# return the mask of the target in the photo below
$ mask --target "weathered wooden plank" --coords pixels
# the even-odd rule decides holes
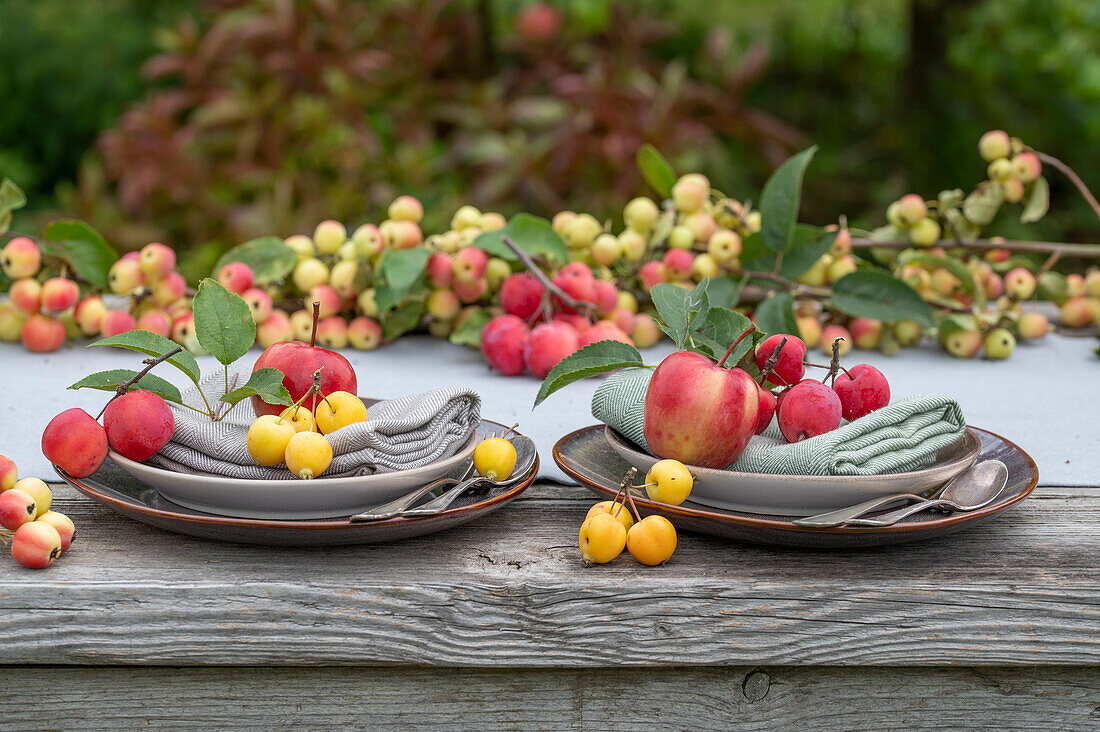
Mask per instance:
[[[896,668],[774,667],[569,670],[376,668],[134,668],[0,667],[6,678],[18,672],[18,690],[7,684],[0,693],[0,730],[51,729],[111,730],[136,727],[186,729],[235,729],[424,728],[433,730],[506,729],[567,729],[634,730],[640,728],[708,730],[845,729],[902,730],[943,729],[1080,730],[1100,725],[1100,671],[1094,668]]]
[[[1100,572],[1096,569],[1100,492],[1042,488],[1022,508],[978,529],[932,544],[857,552],[816,553],[739,545],[699,536],[684,536],[673,562],[661,568],[644,569],[625,556],[609,566],[583,570],[577,556],[575,531],[591,498],[578,488],[543,487],[514,505],[466,528],[397,544],[328,550],[283,550],[205,542],[143,527],[61,489],[57,505],[77,520],[80,535],[72,553],[46,572],[24,571],[10,563],[0,563],[0,632],[7,662],[99,664],[411,664],[489,666],[748,664],[1100,664]]]

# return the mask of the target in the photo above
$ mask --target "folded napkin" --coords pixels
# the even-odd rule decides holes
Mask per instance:
[[[473,390],[452,388],[434,390],[378,403],[368,408],[368,421],[349,425],[326,436],[333,447],[333,461],[322,477],[364,475],[416,468],[453,455],[465,444],[480,422],[480,398]],[[250,403],[240,403],[222,421],[214,422],[207,416],[173,404],[175,429],[172,440],[146,463],[159,467],[189,474],[212,474],[243,479],[292,479],[292,475],[284,466],[258,467],[248,452],[246,442],[248,429],[255,417]],[[217,405],[225,385],[223,374],[215,373],[202,380],[201,387],[211,405]],[[185,403],[203,408],[198,386],[183,394]],[[230,388],[248,381],[247,371],[231,373]]]
[[[786,443],[774,421],[763,434],[752,438],[744,451],[727,469],[744,472],[798,475],[875,475],[908,471],[925,467],[934,462],[937,451],[955,442],[964,434],[966,422],[956,401],[940,395],[917,395],[891,404],[856,420],[843,424],[834,431],[794,443]],[[635,367],[612,374],[597,388],[592,401],[592,415],[648,451],[643,429],[645,395],[653,369]]]

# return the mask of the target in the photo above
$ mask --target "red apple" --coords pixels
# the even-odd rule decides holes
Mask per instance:
[[[680,351],[665,358],[656,369],[648,387],[645,400],[643,430],[650,450],[658,457],[676,459],[686,464],[711,468],[724,468],[741,453],[756,430],[760,397],[757,385],[748,373],[738,368],[727,369],[699,353]]]
[[[285,341],[277,342],[268,347],[255,362],[253,372],[262,368],[276,368],[284,373],[283,384],[290,393],[290,398],[296,402],[312,388],[314,373],[320,368],[320,387],[324,395],[339,391],[357,394],[357,381],[353,367],[344,356],[334,351],[315,345],[319,310],[315,306],[313,336],[309,344],[296,341]],[[257,416],[281,413],[286,407],[267,403],[258,397],[252,397],[252,405]]]

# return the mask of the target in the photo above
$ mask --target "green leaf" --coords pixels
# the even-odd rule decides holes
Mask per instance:
[[[837,232],[826,232],[818,227],[804,224],[796,224],[790,249],[783,254],[780,275],[791,280],[795,280],[804,273],[828,251],[835,240]],[[778,255],[766,248],[761,237],[755,235],[746,239],[753,239],[751,248],[747,253],[743,245],[741,264],[744,269],[765,272],[773,272]]]
[[[82,379],[66,388],[72,390],[88,388],[111,392],[116,391],[118,387],[136,376],[138,372],[127,369],[113,369],[94,373]],[[148,372],[137,382],[129,387],[129,391],[141,389],[157,394],[166,400],[182,404],[182,397],[177,387],[162,378]]]
[[[27,199],[21,188],[6,176],[0,184],[0,233],[4,233],[9,229],[13,216],[13,211],[25,206]]]
[[[146,330],[139,329],[122,333],[90,343],[87,347],[100,346],[113,346],[139,352],[149,356],[157,357],[162,356],[175,350],[181,346],[172,340]],[[194,383],[198,384],[200,377],[200,370],[194,355],[185,349],[167,359],[167,362],[186,374]]]
[[[766,182],[761,195],[759,207],[762,219],[761,233],[765,246],[773,252],[786,251],[792,243],[800,205],[803,175],[818,147],[814,146],[791,157],[780,166]]]
[[[887,322],[910,319],[926,326],[933,326],[932,309],[908,284],[883,271],[868,269],[851,273],[834,283],[832,300],[835,307],[846,314],[857,317],[865,317]]]
[[[401,335],[414,329],[418,326],[425,312],[424,302],[412,301],[403,304],[382,316],[381,321],[384,340],[389,341],[397,338]]]
[[[708,280],[705,279],[690,291],[681,287],[667,283],[656,284],[650,291],[650,295],[659,316],[658,325],[676,344],[678,349],[683,349],[694,322],[699,313],[704,312],[710,307],[707,292]]]
[[[628,367],[637,367],[643,365],[641,354],[634,346],[613,340],[595,342],[584,347],[563,359],[552,369],[543,382],[533,405],[537,406],[551,394],[569,384],[586,377]]]
[[[911,264],[934,267],[942,267],[948,270],[960,280],[961,285],[965,291],[971,294],[975,293],[975,284],[972,272],[963,262],[956,258],[931,255],[912,252],[905,252],[899,259],[899,263],[904,265]]]
[[[967,197],[963,203],[963,213],[966,219],[977,225],[986,225],[992,222],[1004,201],[1004,194],[1002,186],[998,183],[986,181],[977,186]]]
[[[711,307],[702,319],[698,328],[691,336],[696,346],[695,350],[716,360],[721,359],[727,349],[742,333],[752,325],[751,321],[742,314],[725,308]],[[729,364],[737,363],[740,359],[753,345],[752,338],[745,338],[733,352],[727,362]]]
[[[756,324],[761,331],[769,335],[780,334],[800,335],[793,308],[793,303],[790,293],[783,292],[775,294],[762,301],[757,307],[755,313]]]
[[[200,345],[224,365],[229,365],[244,355],[255,342],[256,328],[250,309],[243,299],[211,278],[205,278],[200,283],[193,302],[195,332]]]
[[[98,288],[104,289],[108,287],[108,273],[112,264],[118,259],[117,253],[108,245],[100,234],[86,223],[76,220],[58,220],[46,226],[40,234],[41,246],[44,254],[57,257],[65,261],[78,276]]]
[[[283,384],[284,375],[282,371],[272,368],[261,368],[251,373],[248,381],[245,385],[222,396],[220,400],[230,405],[234,405],[246,398],[257,396],[268,404],[289,406],[293,404],[290,394]]]
[[[273,236],[264,236],[241,244],[224,253],[218,260],[213,270],[215,277],[227,263],[242,262],[251,267],[256,284],[280,282],[293,270],[297,260],[297,254],[285,244],[283,239]]]
[[[1023,223],[1033,223],[1043,218],[1049,209],[1049,183],[1041,176],[1031,183],[1027,191],[1023,211],[1019,220]]]
[[[672,167],[656,148],[649,144],[645,144],[637,152],[637,164],[642,175],[649,186],[662,198],[670,198],[672,188],[676,181],[676,176]]]
[[[739,281],[729,277],[719,277],[710,281],[707,291],[709,302],[711,308],[733,308],[739,301],[741,286]]]
[[[389,250],[383,256],[379,264],[379,281],[376,285],[376,303],[381,313],[399,306],[415,285],[422,281],[430,254],[426,247],[400,250]]]
[[[448,338],[453,344],[469,346],[475,348],[480,348],[481,340],[481,335],[486,325],[494,316],[489,310],[481,308],[472,311],[463,318],[462,322],[457,325]]]
[[[518,261],[518,256],[502,241],[505,235],[522,250],[533,256],[543,256],[555,263],[562,264],[568,261],[568,252],[563,240],[553,228],[549,221],[526,213],[516,214],[502,229],[482,233],[474,240],[473,245],[494,256],[513,262]]]

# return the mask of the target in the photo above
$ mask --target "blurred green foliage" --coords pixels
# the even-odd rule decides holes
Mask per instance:
[[[454,2],[370,3],[379,15],[405,4],[416,8],[406,16],[426,26],[399,34],[398,44],[441,43],[433,52],[400,57],[421,66],[416,89],[374,98],[346,86],[363,82],[339,68],[318,77],[323,83],[280,112],[284,131],[316,131],[312,143],[296,149],[271,196],[263,192],[272,180],[256,168],[203,180],[205,202],[189,216],[216,216],[221,203],[244,202],[227,230],[294,229],[326,215],[377,217],[387,195],[406,191],[421,195],[437,219],[463,199],[548,215],[563,206],[614,217],[626,194],[642,189],[637,179],[616,177],[617,146],[648,137],[682,170],[699,169],[730,195],[751,198],[800,133],[822,148],[806,178],[803,220],[824,224],[845,213],[858,226],[880,225],[886,204],[909,190],[930,197],[943,188],[969,187],[985,176],[975,145],[982,131],[998,127],[1073,165],[1088,183],[1100,188],[1100,5],[1093,0],[788,0],[642,0],[630,4],[632,16],[648,11],[664,23],[657,31],[644,25],[644,54],[668,68],[655,82],[672,85],[680,74],[701,89],[722,88],[747,58],[760,67],[732,96],[736,110],[757,109],[790,126],[787,144],[721,129],[715,138],[682,132],[681,121],[725,122],[682,103],[658,137],[643,127],[624,135],[607,109],[590,124],[559,85],[517,85],[516,76],[535,63],[515,37],[514,18],[531,0],[458,0]],[[209,28],[213,11],[240,4],[228,0],[146,3],[136,0],[8,0],[0,5],[0,57],[9,73],[0,79],[6,109],[0,116],[0,171],[39,193],[76,176],[78,161],[99,130],[112,125],[127,100],[140,98],[148,88],[136,71],[152,49],[153,28],[180,11],[199,6],[197,29]],[[81,187],[64,189],[63,203],[107,229],[127,221],[131,236],[173,234],[176,244],[206,245],[208,259],[226,245],[227,229],[196,224],[182,209],[163,208],[174,193],[166,188],[153,206],[119,205],[118,181],[126,172],[101,168],[90,159]],[[625,64],[640,41],[608,0],[560,0],[568,56],[561,72],[611,58]],[[1053,206],[1046,220],[1025,230],[1013,220],[996,221],[990,232],[1019,237],[1097,241],[1097,221],[1064,180],[1051,172]],[[589,67],[585,89],[606,105],[632,75],[629,68]],[[241,58],[236,73],[249,84],[240,98],[268,104],[275,89],[262,83],[263,61]],[[534,128],[571,131],[568,176],[555,175],[555,150],[533,149],[557,138],[533,133]],[[464,104],[439,106],[453,92],[457,77],[485,74],[490,68],[494,79],[462,90]],[[232,141],[214,135],[200,143],[205,157],[237,150]],[[478,51],[484,38],[476,26],[488,19],[497,53],[488,64]],[[346,100],[369,99],[365,128],[341,107]],[[518,109],[499,95],[518,89],[544,101]],[[437,64],[455,43],[466,49],[461,69]],[[373,165],[371,190],[344,166],[356,163]],[[316,176],[286,200],[287,175]],[[409,125],[417,104],[436,117],[429,126]],[[375,148],[339,161],[352,139]],[[284,199],[301,212],[300,217],[271,212]],[[563,126],[561,114],[577,115],[577,126]],[[204,114],[234,113],[206,104]],[[178,29],[160,39],[179,44]],[[173,89],[179,80],[166,77],[160,85]],[[272,7],[258,0],[250,8]]]

